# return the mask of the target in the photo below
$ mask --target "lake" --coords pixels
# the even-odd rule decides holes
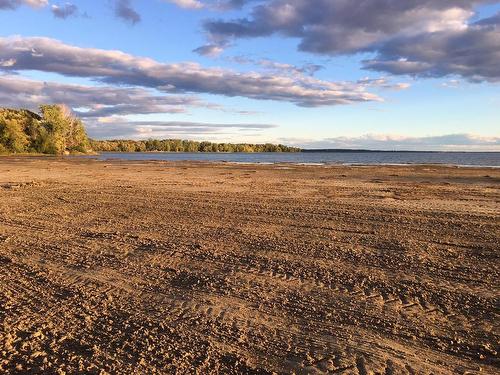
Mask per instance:
[[[330,152],[273,153],[168,153],[164,152],[150,153],[125,153],[105,152],[93,157],[102,160],[116,159],[129,160],[192,161],[226,162],[245,163],[282,163],[305,164],[353,164],[370,165],[393,164],[442,164],[464,166],[477,166],[500,167],[500,152],[479,152],[475,153],[457,152],[386,152],[380,151],[366,152],[354,151],[350,152],[340,151]]]

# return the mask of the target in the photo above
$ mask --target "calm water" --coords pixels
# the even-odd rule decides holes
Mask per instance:
[[[500,167],[500,152],[490,153],[470,153],[412,152],[316,152],[312,153],[304,152],[300,153],[104,153],[93,157],[102,160],[116,159],[131,160],[190,161],[203,161],[249,163],[278,163],[331,164],[437,164],[443,164],[467,166],[479,166]]]

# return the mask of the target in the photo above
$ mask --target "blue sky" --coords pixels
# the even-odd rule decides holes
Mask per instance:
[[[96,138],[184,138],[200,140],[243,142],[279,142],[308,147],[368,147],[373,144],[388,149],[500,150],[500,2],[451,0],[441,2],[411,0],[403,7],[396,1],[364,0],[349,3],[343,0],[248,0],[244,1],[160,0],[49,1],[43,0],[0,0],[0,101],[1,105],[35,108],[43,102],[63,102],[84,118],[89,134]],[[112,51],[124,52],[115,56]]]

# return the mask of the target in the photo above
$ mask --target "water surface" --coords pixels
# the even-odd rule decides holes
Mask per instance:
[[[337,152],[311,152],[289,153],[169,153],[165,152],[149,153],[121,153],[105,152],[93,157],[103,160],[115,159],[130,160],[190,161],[232,162],[241,163],[283,163],[306,164],[350,164],[373,165],[396,164],[442,164],[464,166],[477,166],[500,167],[500,152],[479,152],[475,153],[459,152],[384,152],[381,151],[365,152],[354,151],[350,152]]]

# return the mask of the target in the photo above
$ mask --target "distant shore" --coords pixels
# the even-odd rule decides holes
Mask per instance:
[[[354,152],[379,153],[473,153],[489,153],[496,154],[500,153],[500,151],[467,151],[463,150],[459,151],[427,150],[388,150],[366,149],[301,149],[300,153],[301,152],[307,153],[324,152],[328,153],[329,152],[347,152],[345,153]]]

